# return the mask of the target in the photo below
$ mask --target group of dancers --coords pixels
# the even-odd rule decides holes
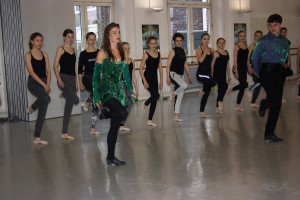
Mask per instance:
[[[83,108],[87,111],[92,104],[91,125],[90,134],[101,134],[96,128],[96,122],[98,118],[111,118],[110,127],[107,137],[108,152],[106,160],[108,165],[125,165],[124,161],[119,160],[115,155],[115,147],[119,130],[130,131],[130,128],[124,126],[131,107],[137,101],[139,94],[134,62],[130,57],[130,45],[126,42],[121,42],[119,24],[111,23],[104,30],[101,51],[95,47],[96,37],[95,33],[91,32],[86,35],[87,48],[80,53],[78,69],[78,85],[76,75],[76,52],[72,45],[74,41],[74,32],[67,28],[63,33],[64,43],[57,50],[53,66],[58,86],[63,92],[59,95],[66,100],[64,112],[61,138],[65,140],[71,140],[75,138],[68,133],[69,121],[73,105],[80,103],[77,94],[78,89],[88,91],[90,95]],[[216,102],[216,113],[223,113],[223,101],[225,94],[237,90],[239,91],[236,102],[235,111],[241,111],[245,110],[240,106],[245,90],[248,86],[247,79],[247,72],[253,76],[254,86],[250,88],[249,93],[252,94],[251,107],[255,108],[259,107],[259,113],[262,117],[268,108],[270,110],[265,132],[265,141],[276,142],[283,141],[277,137],[274,132],[280,109],[278,98],[282,99],[283,83],[283,69],[289,67],[287,62],[289,45],[286,38],[282,37],[280,33],[282,18],[275,13],[268,18],[269,32],[264,38],[261,31],[255,31],[254,42],[248,47],[246,43],[246,32],[242,31],[238,33],[238,42],[234,48],[234,65],[233,70],[234,76],[239,82],[238,86],[228,88],[228,84],[231,80],[231,73],[229,65],[229,54],[225,47],[226,42],[224,38],[217,39],[217,49],[215,50],[209,47],[210,35],[205,32],[201,37],[201,46],[195,50],[198,63],[196,79],[204,84],[200,92],[201,99],[200,108],[200,118],[206,117],[204,110],[212,87],[218,84],[218,94]],[[47,144],[48,142],[40,138],[41,131],[50,99],[49,94],[51,90],[50,86],[51,74],[49,59],[46,52],[42,51],[43,37],[40,33],[34,33],[30,36],[29,45],[30,50],[25,56],[26,66],[29,73],[28,84],[29,91],[37,97],[36,101],[28,107],[27,112],[31,113],[38,109],[38,114],[35,127],[34,144]],[[148,51],[144,53],[140,66],[139,71],[145,89],[149,90],[150,96],[142,105],[143,109],[149,107],[147,126],[156,126],[156,123],[152,121],[159,96],[159,89],[163,89],[163,71],[160,53],[156,49],[158,38],[151,36],[147,38]],[[172,38],[174,45],[169,54],[166,68],[168,85],[174,85],[174,89],[171,93],[171,97],[174,98],[174,121],[179,122],[184,121],[180,116],[180,107],[184,93],[188,85],[184,78],[184,70],[188,76],[188,82],[192,84],[192,77],[186,59],[186,54],[182,47],[184,36],[179,33],[175,33]],[[260,105],[255,104],[261,85],[266,90],[267,98],[262,101]],[[273,50],[271,46],[278,43],[277,50]],[[268,74],[276,72],[280,81],[276,80],[274,74]],[[277,88],[281,88],[278,93]]]

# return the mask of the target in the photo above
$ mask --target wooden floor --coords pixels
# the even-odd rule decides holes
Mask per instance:
[[[287,81],[284,96],[288,103],[283,104],[276,130],[277,135],[284,139],[284,143],[265,143],[263,139],[264,127],[267,118],[260,118],[257,109],[250,108],[248,98],[244,97],[242,105],[246,111],[237,113],[234,109],[237,92],[225,97],[224,106],[224,114],[220,115],[214,113],[215,108],[216,90],[212,91],[206,109],[207,119],[199,119],[200,98],[197,93],[189,93],[184,96],[181,112],[184,123],[174,123],[172,114],[173,102],[168,100],[159,100],[154,120],[159,126],[152,128],[146,125],[148,110],[141,110],[142,102],[138,102],[133,108],[126,125],[131,128],[131,132],[120,132],[117,145],[116,153],[119,158],[127,162],[126,166],[114,167],[107,167],[105,160],[107,151],[106,140],[110,120],[97,121],[97,129],[101,131],[101,136],[92,136],[89,132],[89,124],[90,112],[71,117],[69,132],[77,139],[72,142],[63,142],[60,138],[62,118],[46,120],[43,130],[42,137],[50,143],[45,146],[37,146],[32,143],[34,122],[0,122],[0,200],[24,200],[28,199],[37,200],[43,199],[50,200],[94,200],[98,199],[127,200],[173,200],[177,199],[214,200],[300,200],[300,102],[296,100],[297,88],[294,81]],[[262,92],[258,100],[266,95]]]

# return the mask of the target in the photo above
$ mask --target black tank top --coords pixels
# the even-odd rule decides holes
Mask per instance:
[[[207,75],[211,76],[211,69],[212,55],[212,51],[210,55],[206,55],[206,56],[202,63],[201,64],[198,60],[198,65],[197,74],[200,74]],[[201,47],[202,52],[201,55],[203,54],[203,51]]]
[[[132,81],[132,76],[133,64],[131,60],[129,64],[128,63],[129,73]],[[123,75],[122,78],[123,83],[125,81]]]
[[[225,50],[227,54],[228,55],[222,55],[220,52],[216,51],[219,53],[219,57],[215,60],[214,69],[214,74],[223,74],[227,75],[226,74],[227,65],[229,60],[229,55],[227,51]]]
[[[177,74],[182,75],[184,74],[184,66],[186,59],[186,55],[184,49],[179,47],[177,47],[173,48],[173,49],[175,53],[174,57],[173,58],[171,64],[170,71],[177,73]]]
[[[46,71],[46,63],[45,58],[42,52],[42,59],[40,60],[35,59],[31,52],[32,51],[29,51],[31,55],[31,63],[34,73],[40,78],[47,78]],[[30,74],[29,76],[31,77]]]
[[[157,71],[160,60],[160,55],[159,51],[158,54],[157,58],[153,58],[148,52],[146,52],[148,55],[148,59],[146,61],[146,68],[145,73],[154,73],[154,71],[156,75],[157,73]]]
[[[249,48],[243,49],[239,46],[238,54],[237,58],[238,70],[247,70],[247,64],[249,50],[247,49]]]
[[[64,53],[61,56],[59,61],[60,67],[60,73],[68,75],[76,76],[75,71],[76,57],[75,52],[72,54],[69,53],[65,51],[66,50],[62,47],[64,49]]]

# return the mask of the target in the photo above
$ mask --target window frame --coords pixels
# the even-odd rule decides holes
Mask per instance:
[[[168,6],[167,4],[168,11],[167,9],[168,19],[168,37],[170,42],[171,40],[171,27],[170,29],[171,23],[170,12],[170,8],[187,8],[188,15],[187,33],[187,37],[189,38],[185,38],[187,41],[187,56],[191,56],[195,55],[195,49],[199,47],[195,48],[194,43],[194,34],[195,32],[193,28],[193,14],[192,9],[195,8],[207,8],[209,13],[208,25],[208,29],[207,32],[210,33],[212,28],[212,25],[211,20],[212,22],[211,0],[208,2],[181,2],[169,0],[170,1],[167,1]],[[172,45],[169,41],[169,49],[171,49]]]
[[[80,6],[81,28],[82,26],[81,34],[82,42],[81,49],[85,49],[86,47],[86,43],[85,36],[88,32],[88,21],[87,23],[88,18],[87,7],[90,6],[109,6],[110,8],[110,18],[112,23],[114,20],[114,5],[112,0],[101,0],[104,2],[99,2],[99,0],[88,0],[90,1],[84,0],[80,0],[82,1],[74,1],[74,7],[76,6]],[[74,15],[75,17],[75,12]],[[77,44],[76,45],[77,47]]]

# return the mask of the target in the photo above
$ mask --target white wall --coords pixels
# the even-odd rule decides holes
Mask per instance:
[[[43,50],[47,52],[49,57],[50,64],[52,72],[51,91],[50,95],[51,97],[51,101],[49,105],[47,114],[46,118],[51,118],[63,116],[65,100],[58,97],[59,93],[61,92],[58,87],[57,82],[53,70],[53,65],[55,53],[58,46],[63,44],[63,38],[62,33],[66,28],[75,29],[74,6],[74,0],[49,0],[45,1],[37,0],[27,0],[25,1],[21,1],[22,24],[23,32],[24,48],[26,53],[28,50],[28,42],[30,34],[34,32],[40,32],[44,37],[44,45]],[[77,114],[81,113],[80,105],[78,105],[73,107],[73,114]],[[36,98],[34,97],[28,92],[29,103],[32,103]],[[30,120],[35,120],[37,112],[30,115]],[[74,44],[75,47],[75,41]]]
[[[169,52],[169,48],[170,38],[168,37],[169,29],[168,21],[167,16],[167,7],[166,0],[162,0],[163,2],[163,11],[159,12],[148,12],[148,1],[140,0],[117,0],[115,4],[116,6],[116,13],[115,11],[116,18],[116,22],[120,23],[121,27],[122,36],[122,40],[128,42],[133,45],[131,51],[131,56],[134,58],[140,58],[143,56],[142,33],[142,24],[159,24],[160,42],[161,47],[160,51],[163,57],[167,56]]]
[[[252,0],[251,5],[252,12],[251,16],[253,31],[253,35],[255,30],[260,29],[265,33],[269,32],[268,31],[267,26],[267,19],[269,15],[276,13],[280,14],[283,18],[283,26],[287,27],[288,31],[288,39],[292,42],[291,47],[298,47],[300,44],[300,39],[299,34],[300,28],[299,24],[300,24],[300,0],[264,0],[263,4],[258,0]]]
[[[2,105],[0,107],[0,118],[4,118],[8,117],[8,113],[6,103],[7,103],[6,96],[5,76],[4,63],[3,54],[2,49],[3,51],[2,36],[2,31],[1,18],[0,20],[0,95],[2,103]]]

